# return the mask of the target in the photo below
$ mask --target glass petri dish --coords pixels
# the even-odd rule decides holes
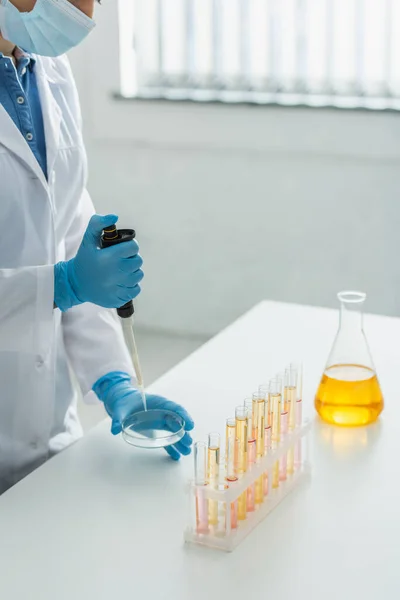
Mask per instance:
[[[157,409],[142,411],[133,414],[126,418],[122,424],[122,438],[129,444],[141,448],[162,448],[173,444],[181,440],[185,433],[185,422],[180,416],[173,412],[167,410]]]

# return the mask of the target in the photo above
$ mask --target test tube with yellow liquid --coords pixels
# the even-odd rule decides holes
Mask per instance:
[[[258,389],[260,396],[264,397],[265,401],[264,424],[265,428],[272,425],[272,419],[270,403],[270,383],[266,384],[261,384]]]
[[[208,453],[207,476],[208,485],[214,489],[218,489],[219,481],[220,451],[220,435],[217,433],[210,433],[208,436]],[[218,525],[218,501],[209,499],[208,502],[208,519],[209,525],[215,526]]]
[[[248,455],[248,444],[247,421],[247,410],[245,406],[242,405],[235,408],[236,433],[237,455],[236,473],[239,478],[242,475],[247,471]],[[238,500],[238,520],[245,520],[247,515],[247,492],[245,491],[240,496]]]
[[[303,387],[303,364],[301,363],[298,365],[294,365],[297,369],[297,381],[296,404],[296,409],[295,424],[296,428],[301,427],[302,423],[302,409]],[[302,461],[302,441],[303,440],[299,439],[295,446],[294,455],[294,468],[295,470],[301,467]]]
[[[265,454],[265,392],[259,390],[258,392],[254,393],[252,398],[253,402],[253,421],[255,430],[256,444],[256,453],[257,461],[261,459]],[[255,504],[261,504],[264,500],[264,486],[265,478],[263,473],[257,480],[255,486]]]
[[[300,438],[296,444],[294,460],[294,465],[295,469],[301,468],[302,462],[302,441]],[[301,427],[302,423],[302,396],[296,400],[296,427]]]
[[[278,447],[280,441],[281,419],[282,388],[282,383],[281,379],[273,379],[270,384],[270,398],[272,414],[272,448],[274,449]],[[272,488],[276,488],[279,487],[279,460],[273,465],[272,482]]]
[[[254,436],[256,440],[257,457],[260,458],[264,455],[265,424],[265,407],[266,397],[265,392],[260,390],[252,394],[252,399],[253,411],[252,409],[253,422]]]
[[[229,487],[231,485],[238,480],[236,473],[237,450],[236,429],[236,422],[234,418],[228,418],[226,422],[226,480]],[[238,501],[236,500],[230,504],[231,518],[231,529],[237,528],[238,512]]]
[[[272,429],[271,425],[268,425],[265,429],[265,455],[266,455],[271,451],[272,447]],[[264,496],[267,496],[269,491],[269,486],[270,482],[268,474],[268,470],[264,474]]]
[[[272,439],[271,434],[272,426],[272,418],[270,396],[270,383],[266,384],[261,384],[259,387],[259,393],[265,397],[264,412],[264,455],[267,455],[270,451],[272,447]],[[268,496],[269,482],[268,474],[267,470],[264,474],[264,496]]]
[[[285,454],[281,456],[279,463],[279,475],[280,481],[285,481],[287,478],[287,455]],[[281,413],[281,436],[280,434],[281,441],[285,441],[284,440],[288,433],[288,413],[289,412],[285,411]]]
[[[252,400],[247,400],[245,404],[247,420],[248,449],[248,469],[252,468],[256,461],[256,447],[255,430],[253,422],[253,404]],[[247,512],[254,512],[255,508],[255,482],[248,487],[247,492]]]
[[[296,424],[296,409],[298,368],[292,365],[285,370],[285,383],[284,392],[287,399],[288,421],[288,428],[289,434],[295,430]],[[287,456],[287,472],[289,475],[294,473],[294,445],[289,450]]]

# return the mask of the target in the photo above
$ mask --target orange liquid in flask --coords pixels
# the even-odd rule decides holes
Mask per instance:
[[[322,419],[332,424],[345,426],[366,425],[375,421],[383,410],[383,398],[378,380],[374,370],[360,365],[340,364],[331,366],[325,370],[315,400],[315,407]]]

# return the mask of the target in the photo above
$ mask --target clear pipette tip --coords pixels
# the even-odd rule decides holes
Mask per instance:
[[[142,399],[144,410],[147,411],[147,404],[142,373],[140,364],[139,359],[137,347],[133,327],[134,322],[132,317],[121,319],[123,328],[124,335],[127,346],[130,353],[136,376],[137,380],[138,388]]]

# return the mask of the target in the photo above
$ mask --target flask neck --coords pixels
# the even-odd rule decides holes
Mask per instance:
[[[360,305],[350,305],[342,301],[340,311],[340,329],[363,331],[363,312]]]
[[[343,292],[338,295],[340,303],[340,321],[339,330],[334,342],[331,352],[328,359],[327,367],[350,365],[357,365],[374,371],[373,363],[363,328],[363,310],[365,294],[358,292]]]

